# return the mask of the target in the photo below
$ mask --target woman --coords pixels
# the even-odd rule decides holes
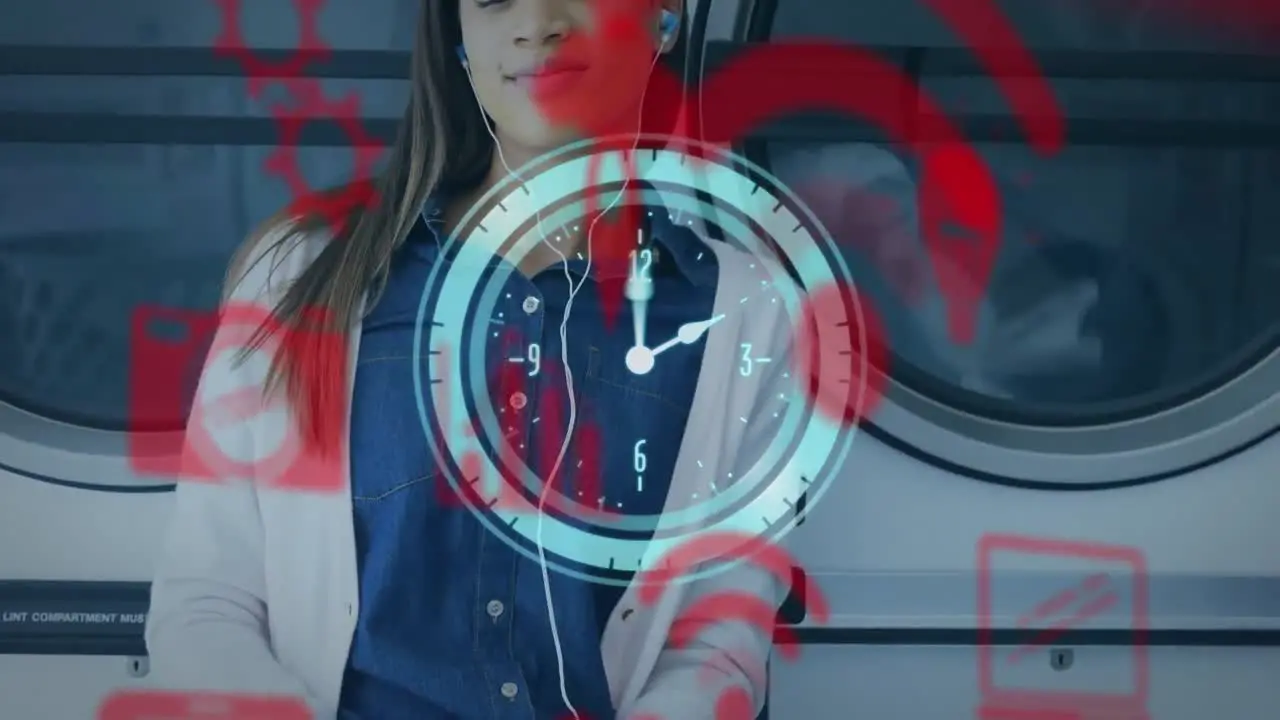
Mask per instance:
[[[323,457],[342,474],[341,493],[290,493],[260,482],[182,484],[154,587],[146,637],[155,676],[165,687],[297,695],[321,718],[594,718],[712,719],[719,690],[738,687],[760,708],[771,629],[717,619],[690,643],[671,643],[669,633],[681,607],[696,595],[733,590],[779,606],[785,591],[769,571],[744,566],[676,587],[655,604],[639,603],[634,587],[595,586],[553,572],[545,589],[543,569],[488,533],[470,511],[440,497],[441,474],[423,436],[413,392],[413,331],[423,286],[432,268],[448,261],[443,242],[478,197],[527,161],[581,138],[582,127],[547,122],[537,97],[550,54],[574,44],[596,51],[580,55],[578,91],[598,100],[606,87],[618,101],[584,125],[626,127],[615,118],[636,117],[647,77],[613,55],[626,43],[588,40],[601,24],[587,0],[430,0],[424,6],[413,57],[412,98],[373,207],[356,212],[332,239],[318,216],[278,221],[233,264],[228,303],[263,303],[274,312],[242,364],[209,363],[201,380],[200,396],[257,383],[265,399],[284,397],[314,463]],[[539,342],[548,367],[566,353],[584,419],[603,429],[603,492],[619,498],[615,477],[633,483],[632,448],[611,446],[609,432],[641,433],[650,439],[647,478],[669,485],[691,482],[674,471],[681,445],[734,449],[761,443],[771,425],[689,421],[695,389],[718,414],[740,402],[746,414],[772,386],[756,378],[701,385],[699,367],[714,360],[731,369],[736,357],[701,357],[749,341],[764,349],[782,335],[784,315],[762,311],[748,324],[729,320],[687,352],[664,354],[662,370],[643,377],[625,374],[623,357],[633,343],[626,307],[613,323],[606,316],[612,268],[586,265],[575,258],[590,247],[584,233],[570,234],[557,251],[547,244],[522,262],[507,287],[515,302],[502,312],[523,343]],[[655,298],[647,323],[656,337],[674,337],[681,324],[709,317],[722,298],[759,279],[747,255],[712,247],[690,231],[654,221]],[[643,15],[646,65],[676,45],[677,30],[661,24],[661,9],[681,17],[678,0],[615,5]],[[246,424],[218,440],[227,455],[249,456],[276,431]],[[535,417],[508,415],[512,444],[535,446]],[[341,339],[336,352],[324,333],[295,331],[317,307]],[[572,343],[562,349],[556,330],[565,320],[568,291],[568,279],[582,284],[567,322]],[[641,514],[662,512],[666,493],[627,498]],[[630,94],[618,94],[617,83],[635,76]],[[269,353],[271,372],[254,372]]]

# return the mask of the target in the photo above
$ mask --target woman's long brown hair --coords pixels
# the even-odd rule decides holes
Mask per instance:
[[[309,448],[327,453],[339,448],[347,411],[347,333],[356,325],[356,314],[369,293],[384,282],[394,254],[412,228],[426,199],[436,192],[464,192],[481,184],[491,165],[493,144],[467,76],[454,51],[462,43],[457,2],[468,0],[423,0],[412,53],[411,97],[384,169],[376,179],[373,201],[352,211],[336,233],[330,229],[330,217],[323,213],[277,215],[249,237],[232,261],[224,295],[228,294],[258,262],[287,253],[290,244],[317,234],[332,234],[325,247],[287,290],[250,342],[246,354],[274,338],[277,345],[266,382],[267,394],[283,389]],[[683,36],[666,61],[685,72]],[[366,298],[370,307],[376,298]]]

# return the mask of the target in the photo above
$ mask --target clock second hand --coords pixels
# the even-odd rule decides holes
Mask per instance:
[[[653,348],[650,354],[655,356],[677,344],[691,344],[695,342],[712,326],[724,318],[726,314],[722,313],[708,320],[686,323],[679,328],[675,337]]]

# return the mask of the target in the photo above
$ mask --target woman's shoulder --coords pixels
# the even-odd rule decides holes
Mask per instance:
[[[325,231],[304,227],[296,218],[275,218],[265,223],[246,240],[230,263],[223,294],[224,300],[255,301],[273,303],[280,298],[292,283],[305,272],[330,242],[331,235]]]
[[[718,303],[733,304],[735,311],[744,298],[772,296],[782,298],[793,299],[802,297],[802,292],[782,263],[778,260],[744,250],[725,243],[712,241],[708,243],[714,250],[719,268]],[[745,324],[747,333],[757,340],[775,342],[777,337],[789,335],[792,322],[787,310],[795,302],[751,303],[750,322]],[[719,312],[725,312],[730,309],[726,304]]]
[[[714,251],[719,270],[719,283],[733,290],[750,286],[758,286],[762,279],[772,283],[791,283],[790,277],[781,262],[760,253],[754,253],[722,241],[706,240],[705,244]]]

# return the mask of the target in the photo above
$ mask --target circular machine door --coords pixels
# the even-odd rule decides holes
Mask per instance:
[[[221,19],[212,9],[197,18],[175,6],[127,0],[108,7],[90,0],[56,0],[0,13],[0,55],[11,63],[0,62],[0,471],[71,487],[124,492],[171,490],[173,478],[158,469],[173,464],[130,461],[130,437],[181,434],[194,390],[194,381],[209,346],[225,271],[235,249],[255,226],[290,203],[289,186],[265,167],[280,138],[274,123],[263,124],[263,104],[251,102],[244,78],[207,76],[207,51],[220,32]],[[418,3],[402,0],[330,0],[319,28],[339,65],[361,80],[326,78],[319,81],[329,99],[358,92],[366,130],[384,137],[403,111],[410,63],[405,18],[418,13]],[[323,137],[294,148],[300,172],[314,188],[330,187],[351,180],[352,150]],[[256,47],[289,49],[296,42],[298,21],[292,4],[247,8],[241,21]],[[269,103],[285,101],[284,88],[272,86]],[[109,53],[85,53],[100,46],[114,49]],[[76,75],[77,58],[89,64]]]
[[[955,23],[940,22],[924,1],[782,0],[756,3],[741,26],[751,40],[825,39],[872,49],[899,64],[923,92],[946,111],[988,164],[999,190],[1003,220],[998,252],[986,279],[947,265],[944,257],[930,256],[920,235],[918,151],[888,143],[888,133],[857,118],[791,116],[771,125],[747,145],[748,155],[768,168],[807,201],[843,249],[862,291],[878,313],[892,351],[885,401],[868,423],[868,430],[898,448],[957,473],[1000,483],[1069,489],[1107,487],[1157,480],[1214,462],[1263,439],[1280,426],[1280,318],[1275,300],[1280,263],[1280,74],[1258,83],[1206,75],[1195,53],[1211,58],[1240,52],[1240,43],[1204,36],[1154,18],[1107,16],[1074,2],[1013,3],[1006,16],[1036,56],[1065,118],[1065,146],[1050,153],[1031,147],[1008,98],[1019,89],[983,74]],[[1192,52],[1183,77],[1167,67],[1158,80],[1149,79],[1151,51]],[[958,341],[952,326],[958,302],[975,327],[971,340]],[[1090,61],[1102,52],[1115,53],[1105,65]],[[831,76],[831,68],[813,68],[812,77]],[[938,277],[962,277],[944,290]]]

